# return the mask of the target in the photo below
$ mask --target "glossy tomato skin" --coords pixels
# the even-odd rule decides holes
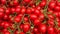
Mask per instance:
[[[24,2],[28,3],[32,0],[23,0]]]
[[[33,29],[34,33],[38,33],[39,32],[38,28],[35,28]]]
[[[37,15],[33,14],[31,14],[30,17],[31,20],[34,20],[38,18]]]
[[[59,30],[56,28],[54,28],[55,33],[58,34]]]
[[[7,30],[3,30],[2,33],[3,34],[9,34],[11,33]]]
[[[52,26],[56,25],[54,24],[54,20],[50,19],[49,21],[48,19],[48,23],[51,27]]]
[[[36,8],[34,7],[32,8],[31,9],[31,10],[33,14]]]
[[[14,19],[15,22],[19,23],[21,20],[22,19],[18,16],[17,15]]]
[[[56,5],[57,4],[53,1],[52,0],[49,4],[49,8],[54,9],[54,8]]]
[[[54,19],[54,16],[50,14],[48,14],[48,18],[50,19]]]
[[[19,4],[17,0],[14,0],[13,3],[14,6],[17,6]]]
[[[11,14],[14,14],[15,12],[15,8],[11,8]],[[16,10],[17,10],[17,9],[16,8]]]
[[[19,26],[22,31],[24,24],[20,24],[20,26]]]
[[[17,30],[13,33],[15,34],[19,34],[19,31]]]
[[[36,6],[36,9],[40,10],[42,8],[40,6]]]
[[[32,12],[32,11],[29,7],[26,12],[27,14],[31,14]]]
[[[6,3],[6,0],[0,0],[3,5]]]
[[[4,21],[4,22],[1,23],[1,26],[5,28],[8,28],[10,26],[9,22]]]
[[[20,8],[16,7],[15,10],[16,13],[19,14],[20,14],[21,10]]]
[[[3,18],[5,20],[9,20],[9,15],[7,15],[5,14]]]
[[[5,14],[10,15],[12,13],[10,11],[12,10],[9,8],[7,8],[5,12]]]
[[[42,2],[38,5],[41,7],[44,7],[46,5],[46,1],[40,1]]]
[[[23,26],[23,30],[24,32],[28,32],[30,29],[30,24],[24,24]]]
[[[26,10],[25,6],[22,6],[21,10],[21,14],[25,14]]]
[[[10,34],[10,32],[8,31],[6,32],[2,33],[4,34]]]
[[[27,22],[29,21],[28,17],[24,17],[24,21]]]
[[[60,11],[60,7],[59,6],[55,6],[54,9],[59,12]]]
[[[39,27],[39,31],[42,33],[46,33],[47,26],[44,24],[40,24]]]
[[[4,8],[0,8],[0,12],[4,12]]]
[[[43,13],[42,12],[39,16],[39,18],[42,22],[45,18],[45,17]]]
[[[57,25],[60,27],[60,20]]]
[[[57,1],[56,4],[57,2],[57,6],[60,6],[60,2]]]
[[[3,18],[4,17],[4,13],[2,12],[0,12],[0,18]]]
[[[23,17],[23,14],[19,14],[16,16],[20,17]]]
[[[48,34],[53,34],[54,32],[54,28],[50,26],[48,28]]]
[[[20,32],[20,34],[26,34],[24,32]]]
[[[41,11],[37,9],[35,9],[34,14],[38,16],[41,14]]]
[[[41,23],[39,19],[35,19],[33,23],[35,27],[36,26],[39,26],[40,22]]]

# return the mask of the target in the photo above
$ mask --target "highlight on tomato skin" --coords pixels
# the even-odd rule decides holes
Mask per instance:
[[[60,1],[58,0],[0,0],[0,34],[60,34]]]

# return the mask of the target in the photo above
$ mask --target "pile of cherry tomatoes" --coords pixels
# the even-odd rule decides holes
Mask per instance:
[[[58,0],[0,0],[0,34],[60,34],[60,1]]]

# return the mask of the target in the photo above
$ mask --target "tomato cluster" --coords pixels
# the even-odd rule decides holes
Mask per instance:
[[[0,34],[60,34],[60,2],[57,0],[0,0]]]

